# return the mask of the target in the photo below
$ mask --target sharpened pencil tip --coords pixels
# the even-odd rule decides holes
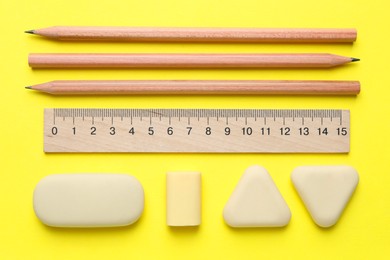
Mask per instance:
[[[32,89],[32,87],[30,86],[26,86],[25,89]]]
[[[358,58],[353,58],[352,56],[351,61],[352,62],[356,62],[361,60]]]
[[[35,32],[34,30],[26,30],[25,33],[32,34],[36,33]]]

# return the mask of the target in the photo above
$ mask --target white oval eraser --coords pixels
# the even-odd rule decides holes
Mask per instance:
[[[201,172],[169,172],[166,174],[167,214],[167,226],[197,226],[201,224]]]
[[[359,180],[358,172],[353,168],[349,166],[302,166],[294,169],[291,175],[291,178],[294,186],[315,223],[322,227],[329,227],[336,224],[355,190]]]
[[[142,185],[135,177],[123,174],[55,174],[43,178],[37,185],[34,191],[33,202],[34,210],[36,215],[44,224],[54,227],[110,227],[130,225],[138,220],[142,213],[144,208],[144,193]]]
[[[223,213],[223,217],[227,225],[237,228],[250,227],[279,227],[286,226],[289,222],[291,217],[291,213],[289,208],[275,184],[266,169],[260,166],[255,165],[248,168],[242,176],[224,208]]]

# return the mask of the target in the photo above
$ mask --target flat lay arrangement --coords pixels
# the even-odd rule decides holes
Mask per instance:
[[[219,152],[224,153],[273,152],[293,153],[304,152],[349,152],[349,111],[331,110],[168,110],[146,109],[142,110],[120,109],[46,109],[45,114],[45,152]],[[53,175],[41,181],[34,192],[34,209],[40,220],[49,226],[64,227],[101,227],[130,225],[139,218],[144,206],[144,195],[142,186],[137,180],[126,175],[100,174],[64,175]],[[28,62],[31,68],[273,68],[327,68],[342,65],[360,59],[320,53],[306,54],[293,53],[257,54],[111,54],[42,54],[29,54]],[[215,94],[359,94],[361,84],[357,81],[203,81],[55,81],[26,88],[56,94],[149,94],[190,93]],[[346,29],[208,29],[88,27],[52,27],[47,29],[31,30],[25,32],[62,40],[138,40],[157,41],[162,40],[189,41],[194,39],[202,41],[317,42],[330,42],[356,41],[356,30]],[[226,205],[223,214],[225,222],[232,227],[278,227],[287,225],[292,217],[289,208],[266,170],[258,166],[252,166],[246,171]],[[322,227],[330,227],[336,223],[358,183],[358,175],[353,168],[345,166],[298,167],[293,173],[292,178],[294,185],[315,222]],[[166,182],[167,226],[197,226],[201,224],[201,172],[168,172]],[[161,128],[163,119],[169,123]],[[239,119],[245,121],[244,125],[238,124]],[[123,123],[117,127],[116,121]]]
[[[360,1],[258,1],[254,0],[140,1],[22,1],[1,1],[2,20],[0,109],[1,113],[0,150],[2,161],[0,197],[0,259],[22,260],[137,259],[187,260],[210,259],[303,259],[363,259],[388,259],[390,255],[389,188],[390,175],[386,173],[390,143],[387,115],[390,111],[388,66],[387,1],[381,0],[371,3]]]
[[[40,181],[34,192],[34,210],[39,219],[47,225],[55,227],[108,227],[123,226],[133,224],[141,216],[144,206],[144,192],[142,186],[134,177],[123,174],[58,174],[49,176]],[[251,166],[245,172],[231,196],[224,209],[223,214],[225,222],[232,227],[278,227],[287,225],[291,217],[290,210],[265,168],[258,166]],[[330,227],[336,223],[354,191],[358,183],[358,175],[352,167],[346,166],[306,166],[296,168],[293,172],[291,177],[294,185],[316,224],[322,227]],[[167,225],[176,227],[197,226],[201,224],[201,172],[168,172],[166,175]]]

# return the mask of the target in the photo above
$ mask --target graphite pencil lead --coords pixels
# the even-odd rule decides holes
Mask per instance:
[[[32,89],[32,86],[26,86],[25,89]]]
[[[26,31],[25,32],[25,33],[34,34],[35,34],[35,31],[33,30],[28,30]]]
[[[361,60],[358,58],[353,58],[352,56],[351,61],[352,62],[356,62]]]

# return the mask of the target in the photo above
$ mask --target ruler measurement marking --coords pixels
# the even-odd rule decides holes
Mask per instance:
[[[104,109],[106,110],[98,109],[56,109],[53,115],[55,118],[60,117],[64,118],[69,117],[100,117],[104,118],[113,117],[129,117],[133,116],[140,117],[168,117],[168,116],[181,118],[184,117],[193,117],[194,115],[198,117],[211,117],[213,118],[228,117],[232,114],[237,118],[255,118],[259,117],[292,118],[300,117],[319,118],[323,117],[324,118],[342,117],[342,113],[338,111],[325,110],[321,111],[311,110],[289,111],[267,110],[256,110],[240,111],[240,109],[231,110],[227,109],[223,109],[219,112],[211,112],[206,110],[214,110],[212,109],[204,109],[204,112],[202,109],[185,111],[186,110],[181,109],[177,111],[168,109],[162,112],[153,110],[148,110],[130,109],[129,112],[125,109]],[[117,111],[110,111],[112,110],[119,110]]]
[[[45,152],[73,152],[80,148],[60,148],[56,151],[56,144],[51,145],[49,141],[57,140],[67,132],[71,132],[73,136],[68,136],[69,144],[60,144],[66,146],[77,146],[77,142],[81,142],[81,148],[86,137],[86,145],[78,152],[212,152],[289,152],[349,152],[349,138],[350,132],[348,111],[334,110],[278,110],[252,109],[248,110],[242,109],[183,109],[47,109],[49,114],[45,116],[45,135],[53,138],[45,138]],[[110,132],[100,131],[101,135],[95,135],[93,139],[88,140],[90,132],[81,129],[76,133],[69,131],[64,131],[63,127],[72,125],[77,127],[88,124],[84,117],[90,118],[95,126],[95,117],[102,118],[96,126],[97,129],[114,124],[117,129],[116,137],[124,140],[124,144],[116,143],[102,144],[108,140],[103,136]],[[318,136],[310,131],[310,135],[305,136],[304,140],[299,137],[298,125],[294,122],[296,117],[301,117],[301,124],[305,125],[305,118],[312,118],[311,123],[308,124],[309,129],[319,126],[329,127],[329,136],[318,133]],[[181,121],[187,122],[188,126],[195,127],[206,125],[210,127],[207,135],[203,130],[189,133],[189,139],[195,139],[191,142],[185,139],[181,132],[180,127],[185,127]],[[120,126],[124,119],[130,117],[131,125],[138,129],[131,138],[127,137]],[[170,135],[171,143],[166,143],[163,135],[167,132],[161,119],[169,117],[169,125],[174,128],[174,134]],[[153,140],[159,143],[158,145],[146,140],[147,134],[147,125],[153,126],[155,130]],[[228,129],[217,129],[225,125],[229,125],[229,117],[236,117],[236,122]],[[290,135],[283,136],[284,131],[278,132],[281,125],[285,126],[290,128]],[[334,127],[338,126],[346,127],[347,133],[344,138],[340,137],[341,132]],[[275,119],[266,130],[255,130],[263,125],[267,127],[269,117]],[[240,127],[250,124],[252,129],[250,134]],[[56,126],[55,135],[51,136],[52,130],[49,125]],[[159,117],[160,123],[156,125],[152,117]],[[140,118],[139,123],[133,123],[133,116]],[[192,122],[191,117],[198,118],[198,122]],[[63,121],[57,122],[56,117],[62,117]],[[334,116],[339,119],[332,124]],[[139,139],[145,139],[147,143],[141,142]],[[200,117],[205,118],[206,122],[200,120]],[[113,120],[119,116],[121,120]],[[149,116],[148,121],[142,119]],[[221,116],[226,120],[218,120]],[[264,119],[257,122],[258,117]],[[330,141],[335,144],[325,144]],[[150,144],[151,150],[146,149]],[[179,120],[172,120],[175,116]],[[187,120],[180,119],[187,116]],[[146,137],[142,134],[146,130]]]

